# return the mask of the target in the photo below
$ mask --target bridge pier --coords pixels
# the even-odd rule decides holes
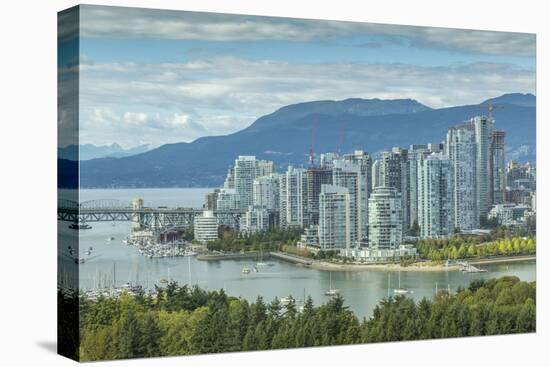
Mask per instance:
[[[143,199],[141,198],[137,198],[132,201],[132,211],[133,209],[132,218],[132,229],[134,232],[139,231],[142,229],[142,217]]]

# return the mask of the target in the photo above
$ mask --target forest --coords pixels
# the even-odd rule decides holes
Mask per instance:
[[[74,354],[82,361],[182,355],[350,344],[532,332],[536,331],[536,282],[521,282],[516,276],[474,281],[466,288],[458,289],[456,293],[441,291],[431,299],[414,300],[404,296],[391,297],[380,301],[369,318],[359,319],[349,308],[342,297],[334,297],[321,306],[315,306],[309,297],[300,308],[294,300],[284,307],[278,299],[268,302],[259,297],[253,302],[229,296],[223,291],[206,291],[197,287],[181,286],[173,282],[157,290],[156,296],[139,292],[133,295],[125,294],[118,298],[79,299],[59,293],[61,313],[74,311],[75,302],[79,303],[80,345]],[[65,337],[76,337],[69,332]]]
[[[416,246],[421,258],[433,261],[438,261],[450,259],[481,258],[496,256],[505,256],[532,255],[536,254],[536,239],[533,237],[507,237],[485,242],[481,242],[474,237],[467,238],[455,237],[438,239],[434,238],[418,240]]]
[[[251,233],[242,233],[234,229],[226,227],[220,227],[218,240],[208,242],[207,247],[209,251],[237,252],[244,251],[278,251],[282,245],[289,244],[295,245],[302,232],[302,228],[275,229],[268,231],[263,231]]]

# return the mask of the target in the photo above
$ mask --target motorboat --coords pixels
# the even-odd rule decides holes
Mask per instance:
[[[81,220],[77,221],[79,222],[74,222],[69,225],[69,227],[70,229],[81,230],[91,229],[92,227],[85,222]]]
[[[280,304],[283,306],[287,306],[294,302],[294,301],[293,297],[289,295],[289,296],[281,298],[280,300]]]

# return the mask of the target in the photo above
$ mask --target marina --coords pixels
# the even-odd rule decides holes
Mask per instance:
[[[125,244],[124,240],[130,235],[132,229],[130,222],[117,222],[116,226],[107,222],[94,224],[92,229],[80,232],[80,248],[85,262],[79,266],[79,273],[73,276],[80,283],[80,288],[92,295],[98,293],[101,288],[105,294],[118,294],[124,289],[132,291],[131,287],[140,286],[147,292],[153,290],[155,285],[164,286],[171,280],[210,290],[224,289],[227,294],[253,301],[259,296],[268,301],[292,296],[293,300],[301,300],[310,295],[316,305],[326,302],[328,298],[325,294],[329,289],[337,289],[347,305],[360,317],[371,315],[372,311],[381,299],[396,295],[391,290],[401,288],[409,290],[406,296],[419,300],[425,297],[431,298],[437,289],[455,291],[459,287],[466,287],[473,279],[485,279],[510,275],[526,281],[534,281],[536,276],[536,262],[531,260],[517,262],[474,265],[488,271],[481,273],[450,271],[427,272],[405,271],[400,274],[396,271],[325,271],[284,261],[266,253],[260,258],[259,253],[252,257],[206,261],[198,260],[203,255],[150,258],[139,253],[139,247]],[[197,206],[196,201],[202,200],[201,193],[208,190],[190,189],[132,189],[128,190],[83,190],[83,195],[88,198],[101,197],[147,197],[155,200],[155,192],[162,199],[150,205],[160,205],[173,201],[177,205]],[[61,234],[71,240],[76,231],[69,229],[66,221],[59,224]],[[61,252],[68,254],[66,242],[60,241]],[[70,264],[71,256],[63,256],[63,260]],[[83,254],[92,246],[91,257]],[[64,279],[72,275],[64,274],[59,278]],[[245,267],[249,269],[248,273],[241,272]],[[116,239],[108,241],[111,236]],[[116,276],[114,268],[116,263]]]
[[[194,256],[198,254],[194,251],[190,242],[187,242],[180,239],[164,242],[159,241],[153,232],[149,230],[133,231],[123,242],[124,244],[130,246],[135,246],[140,254],[146,257],[151,258],[177,257],[180,256]],[[114,239],[114,237],[110,237],[109,240]]]

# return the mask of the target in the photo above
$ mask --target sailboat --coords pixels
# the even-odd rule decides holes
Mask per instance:
[[[264,262],[263,261],[263,247],[260,247],[260,258],[258,262],[256,262],[255,266],[256,272],[257,270],[256,266],[257,267],[263,267],[268,265]]]
[[[339,290],[334,288],[332,288],[332,272],[329,272],[329,288],[325,293],[326,296],[336,296],[339,294]]]
[[[188,255],[188,279],[189,277],[188,282],[189,286],[191,286],[191,259]]]
[[[298,309],[299,312],[303,312],[305,308],[306,300],[306,290],[304,287],[303,294],[303,301],[302,299],[301,304]]]
[[[401,272],[399,272],[398,279],[398,288],[393,290],[394,293],[399,294],[405,294],[409,293],[409,290],[404,288],[401,288],[400,277]]]
[[[388,281],[387,296],[387,297],[389,301],[391,295],[390,292],[390,274],[388,271]]]

